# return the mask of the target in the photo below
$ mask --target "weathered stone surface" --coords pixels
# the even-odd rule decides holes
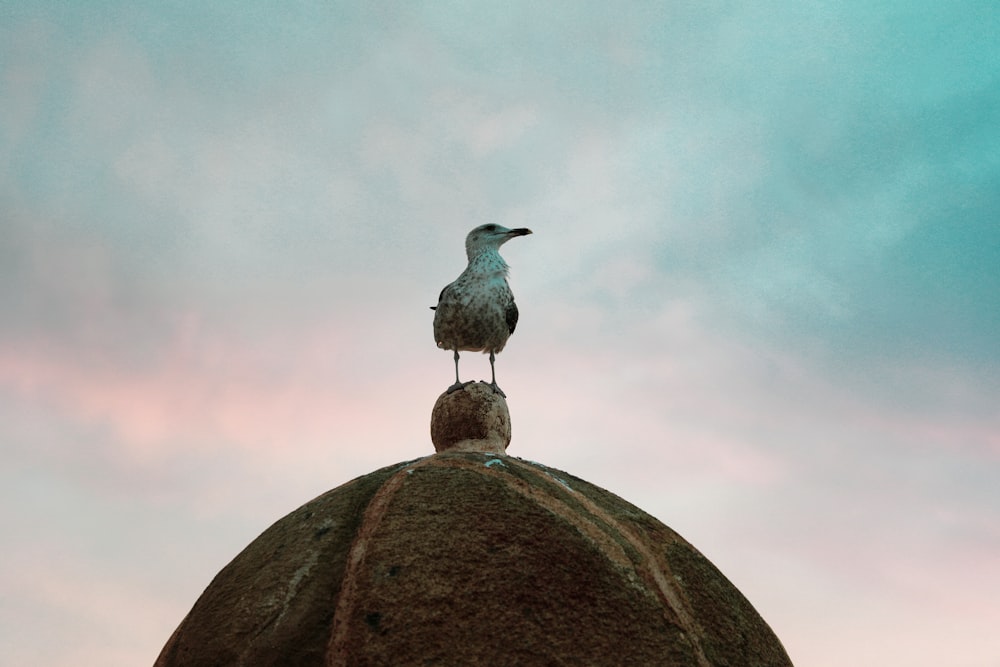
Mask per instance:
[[[511,440],[511,421],[507,404],[503,396],[493,390],[488,383],[473,382],[466,385],[460,390],[443,394],[438,398],[432,411],[431,426],[431,437],[436,452],[453,451],[476,451],[504,454]]]
[[[274,524],[219,573],[163,649],[156,665],[561,665],[786,666],[791,664],[778,639],[738,590],[698,551],[661,522],[613,494],[563,472],[504,455],[451,451],[376,471],[318,497]]]

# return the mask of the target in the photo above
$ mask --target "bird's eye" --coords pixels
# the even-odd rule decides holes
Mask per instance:
[[[484,230],[489,232],[493,232],[497,230],[497,226],[494,224],[490,224],[485,226]]]

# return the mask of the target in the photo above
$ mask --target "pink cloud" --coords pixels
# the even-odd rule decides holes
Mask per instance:
[[[83,355],[37,343],[5,346],[0,352],[0,383],[26,399],[49,406],[81,422],[105,425],[126,445],[125,454],[139,461],[152,461],[169,454],[169,446],[213,439],[253,448],[300,442],[316,442],[332,435],[356,432],[371,410],[361,395],[348,389],[346,380],[331,363],[346,342],[336,327],[325,327],[298,341],[255,342],[222,340],[209,333],[181,329],[157,360],[143,369],[133,368],[122,362],[92,362]],[[288,365],[276,368],[275,359]]]
[[[5,659],[15,664],[100,664],[112,667],[151,663],[158,647],[165,639],[165,629],[177,624],[177,610],[171,601],[151,590],[148,581],[130,580],[123,572],[130,568],[107,568],[107,563],[98,563],[71,556],[57,544],[49,544],[47,549],[38,544],[32,547],[18,546],[8,551],[0,586],[4,592],[5,604],[12,612],[7,630],[19,633],[27,641],[20,641],[5,651]]]

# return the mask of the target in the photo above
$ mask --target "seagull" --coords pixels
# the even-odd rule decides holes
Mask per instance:
[[[439,348],[454,351],[456,382],[445,393],[450,393],[463,387],[458,374],[459,351],[474,351],[489,352],[491,368],[491,386],[495,392],[506,398],[496,383],[494,365],[495,355],[503,349],[509,337],[514,331],[518,318],[518,310],[507,281],[509,268],[499,253],[499,247],[510,239],[533,233],[528,228],[509,229],[495,224],[485,224],[477,227],[468,234],[465,242],[468,266],[456,280],[442,289],[437,306],[430,307],[435,313],[433,325],[435,341]]]

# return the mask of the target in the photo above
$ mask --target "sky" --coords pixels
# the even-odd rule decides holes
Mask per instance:
[[[0,645],[10,665],[149,665],[213,576],[266,527],[317,495],[380,467],[430,454],[429,411],[453,378],[452,355],[434,347],[429,306],[465,266],[463,236],[483,222],[535,230],[503,247],[521,314],[518,329],[495,364],[513,418],[510,454],[562,469],[612,491],[654,515],[703,551],[754,604],[799,666],[1000,666],[1000,100],[1000,10],[994,2],[506,2],[0,2]],[[487,357],[464,353],[462,380],[490,378]]]

